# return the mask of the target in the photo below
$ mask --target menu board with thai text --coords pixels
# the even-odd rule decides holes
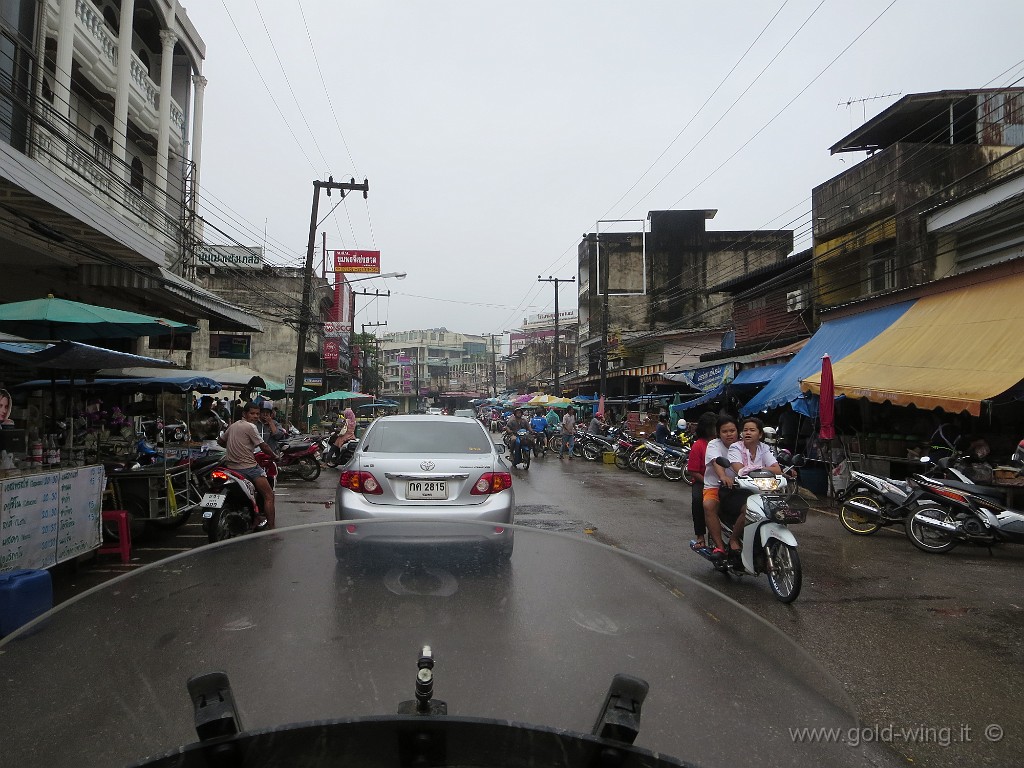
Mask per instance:
[[[101,543],[100,519],[105,478],[103,466],[85,466],[4,479],[0,480],[0,571],[46,568],[97,548]]]

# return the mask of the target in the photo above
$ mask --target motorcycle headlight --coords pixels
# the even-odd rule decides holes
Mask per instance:
[[[780,481],[776,478],[755,478],[754,482],[758,489],[762,491],[770,491],[777,490],[780,486]]]

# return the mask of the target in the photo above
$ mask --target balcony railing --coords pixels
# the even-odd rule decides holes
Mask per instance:
[[[88,0],[76,0],[76,41],[86,48],[82,54],[91,65],[88,69],[90,77],[100,89],[112,94],[116,91],[119,49],[118,42],[94,4]],[[155,135],[159,132],[160,114],[160,87],[150,78],[148,68],[135,53],[131,51],[130,82],[135,109],[130,116],[140,127]],[[179,150],[186,134],[184,111],[171,97],[170,104],[171,145]]]

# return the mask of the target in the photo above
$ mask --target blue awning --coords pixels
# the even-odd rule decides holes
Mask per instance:
[[[25,341],[2,341],[0,345],[0,359],[9,360],[30,368],[52,368],[79,371],[91,371],[113,366],[146,365],[157,367],[171,367],[173,364],[165,360],[118,352],[74,341],[61,341],[54,343],[37,343]]]
[[[697,398],[682,403],[669,406],[670,422],[681,418],[683,413],[688,410],[704,405],[715,400],[721,396],[727,386],[723,384]]]
[[[858,349],[884,331],[905,313],[916,302],[908,301],[824,323],[807,343],[782,370],[775,375],[764,389],[741,408],[740,413],[744,415],[766,411],[786,405],[801,396],[800,381],[812,374],[820,371],[822,355],[829,354],[834,364]]]
[[[731,383],[735,386],[749,385],[747,386],[766,384],[778,373],[785,368],[786,363],[780,363],[776,364],[758,367],[744,368]]]

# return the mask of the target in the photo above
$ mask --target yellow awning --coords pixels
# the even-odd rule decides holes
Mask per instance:
[[[920,299],[894,323],[871,341],[833,365],[835,394],[927,409],[940,408],[951,413],[964,411],[980,416],[981,402],[1008,391],[1024,379],[1024,333],[1020,330],[1024,315],[1024,273],[940,293]],[[820,390],[820,372],[802,380],[802,387],[817,394]]]

